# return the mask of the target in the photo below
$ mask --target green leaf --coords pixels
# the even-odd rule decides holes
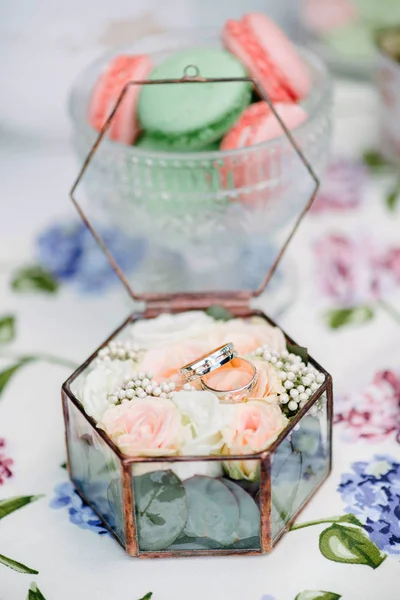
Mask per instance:
[[[389,167],[389,163],[378,151],[370,150],[363,153],[363,161],[368,168],[373,172],[378,172]]]
[[[308,364],[308,349],[304,347],[302,347],[296,344],[289,344],[288,342],[287,347],[287,351],[291,353],[301,357],[302,361],[306,364]]]
[[[363,524],[358,520],[356,516],[350,513],[351,514],[346,514],[337,519],[337,522],[344,523],[349,523],[358,527],[363,527]]]
[[[51,273],[40,266],[31,266],[29,267],[24,267],[15,272],[11,284],[12,289],[17,292],[24,292],[39,291],[47,293],[55,293],[60,285]]]
[[[210,316],[216,320],[228,321],[232,319],[233,318],[233,314],[228,310],[222,306],[216,305],[212,305],[205,311],[208,316]]]
[[[182,532],[187,521],[188,511],[185,488],[179,478],[171,470],[157,471],[134,477],[134,492],[139,544],[140,550],[162,550],[171,545]]]
[[[0,321],[0,344],[9,343],[14,339],[15,335],[15,317],[12,315],[8,315],[1,318]]]
[[[226,485],[220,480],[204,476],[194,476],[184,481],[188,504],[188,517],[183,534],[189,537],[207,537],[221,544],[232,544],[232,536],[239,524],[239,505],[234,495]]]
[[[340,309],[334,309],[328,310],[325,314],[325,318],[328,326],[332,329],[339,329],[345,326],[365,323],[373,319],[374,315],[374,312],[372,308],[368,306],[361,306],[357,307]]]
[[[14,497],[2,500],[0,500],[0,520],[15,511],[40,498],[44,495],[31,495],[29,496],[24,496]]]
[[[322,532],[319,539],[319,548],[324,557],[330,560],[341,563],[368,565],[375,570],[379,566],[387,556],[381,553],[375,544],[371,542],[365,532],[361,529],[339,524],[333,524]]]
[[[386,200],[386,205],[389,210],[393,212],[395,210],[400,199],[400,181],[397,181],[395,185],[388,193],[385,200]]]
[[[60,468],[65,469],[67,469],[67,463],[65,462],[61,464],[60,467]]]
[[[234,544],[242,540],[247,540],[251,538],[259,538],[260,532],[260,511],[256,503],[250,494],[243,490],[241,486],[228,479],[219,479],[229,490],[235,498],[239,509],[239,520],[233,532],[229,535],[228,539],[223,542],[224,545]]]
[[[46,600],[45,598],[35,583],[33,582],[30,587],[27,598],[27,600]]]
[[[148,593],[139,600],[149,600],[151,599],[153,594],[151,593],[153,592],[150,592]]]
[[[20,573],[29,574],[38,574],[39,572],[26,566],[3,555],[0,555],[0,564],[2,564]]]
[[[4,390],[11,379],[16,372],[23,366],[34,359],[30,357],[20,359],[17,363],[11,366],[0,372],[0,396]]]
[[[306,590],[299,593],[295,598],[295,600],[339,600],[341,597],[341,595],[332,592],[312,590]]]

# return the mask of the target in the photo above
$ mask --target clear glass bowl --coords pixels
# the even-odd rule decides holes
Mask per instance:
[[[287,139],[283,136],[267,142],[239,150],[186,153],[154,152],[114,142],[108,139],[103,140],[85,176],[83,192],[79,199],[90,219],[100,226],[102,222],[118,227],[123,235],[146,240],[148,252],[140,270],[125,274],[137,292],[212,291],[256,288],[272,264],[312,193],[313,181]],[[217,36],[208,32],[191,31],[151,37],[104,56],[90,66],[78,77],[71,91],[69,107],[73,125],[73,143],[80,161],[84,160],[97,135],[87,122],[87,112],[90,95],[100,72],[113,56],[120,53],[151,53],[155,65],[178,48],[205,46],[221,46]],[[308,115],[307,120],[292,133],[307,158],[320,175],[326,165],[331,137],[331,86],[326,68],[315,55],[299,47],[300,52],[309,68],[313,90],[302,104]]]

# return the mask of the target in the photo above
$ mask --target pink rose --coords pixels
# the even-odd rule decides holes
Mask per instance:
[[[286,344],[284,336],[281,330],[277,327],[273,327],[265,320],[259,317],[255,317],[248,320],[239,318],[228,321],[217,321],[212,329],[207,331],[206,336],[210,348],[215,348],[229,342],[233,343],[239,355],[249,354],[264,344],[268,345],[271,350],[278,351],[282,351],[286,349]]]
[[[138,367],[141,371],[148,372],[152,372],[154,379],[160,383],[167,380],[174,381],[178,389],[183,385],[184,381],[179,372],[180,368],[214,349],[209,343],[203,339],[187,339],[168,346],[160,346],[149,349],[146,353],[142,362]]]
[[[271,365],[265,361],[255,359],[251,356],[251,360],[256,367],[258,375],[257,382],[250,395],[250,398],[259,399],[273,396],[284,391],[281,380],[278,376],[276,369]]]
[[[243,387],[249,382],[254,372],[248,364],[238,359],[236,359],[219,368],[207,375],[207,383],[211,388],[221,390],[231,390]],[[257,359],[251,356],[249,359],[255,366],[257,370],[257,381],[255,386],[249,395],[248,398],[260,399],[274,395],[283,391],[283,387],[275,369],[267,362]]]
[[[185,438],[185,432],[180,412],[173,402],[167,399],[154,399],[149,397],[142,400],[138,399],[110,408],[104,414],[98,426],[103,428],[126,456],[160,456],[176,454],[184,442]]]
[[[232,405],[223,405],[227,415],[226,424],[222,431],[224,442],[223,454],[231,455],[238,454],[242,455],[256,453],[266,449],[277,437],[289,422],[278,405],[259,400],[252,400],[248,402]],[[242,461],[229,461],[225,463],[225,467],[230,477],[234,479],[247,479],[253,481],[259,477],[259,461],[246,459]]]

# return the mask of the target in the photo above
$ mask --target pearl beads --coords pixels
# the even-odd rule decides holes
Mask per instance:
[[[114,405],[124,403],[135,398],[141,398],[143,399],[150,396],[170,399],[175,388],[174,382],[165,382],[161,384],[151,379],[152,375],[151,373],[134,372],[130,376],[126,377],[113,393],[109,395],[107,399],[109,403]]]
[[[116,341],[111,341],[108,345],[99,350],[97,357],[94,364],[102,364],[109,361],[114,360],[128,360],[130,359],[136,361],[138,360],[141,350],[136,344],[132,344],[130,341],[114,340]]]
[[[288,416],[293,416],[301,408],[306,405],[311,396],[314,394],[325,381],[325,375],[319,372],[311,365],[306,365],[302,360],[300,356],[290,353],[286,350],[282,352],[271,351],[267,344],[258,348],[254,353],[254,355],[266,361],[274,367],[277,371],[277,375],[282,384],[283,392],[277,395],[284,413]]]

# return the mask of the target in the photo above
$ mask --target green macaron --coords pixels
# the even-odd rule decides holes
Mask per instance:
[[[152,136],[152,135],[147,133],[143,133],[135,143],[135,147],[151,152],[167,152],[176,151],[176,148],[171,148],[171,146],[167,139]],[[220,146],[220,139],[219,139],[198,150],[201,152],[215,151],[219,150]],[[189,152],[194,149],[185,147],[180,151],[185,152]]]
[[[230,128],[250,101],[251,95],[251,84],[241,81],[226,83],[192,83],[151,85],[143,86],[140,93],[138,107],[138,116],[141,128],[160,144],[173,151],[198,151],[204,149],[225,134]],[[150,79],[181,78],[189,65],[196,65],[202,77],[218,77],[235,78],[246,77],[246,70],[238,60],[226,51],[209,48],[184,49],[173,54],[151,72]]]

